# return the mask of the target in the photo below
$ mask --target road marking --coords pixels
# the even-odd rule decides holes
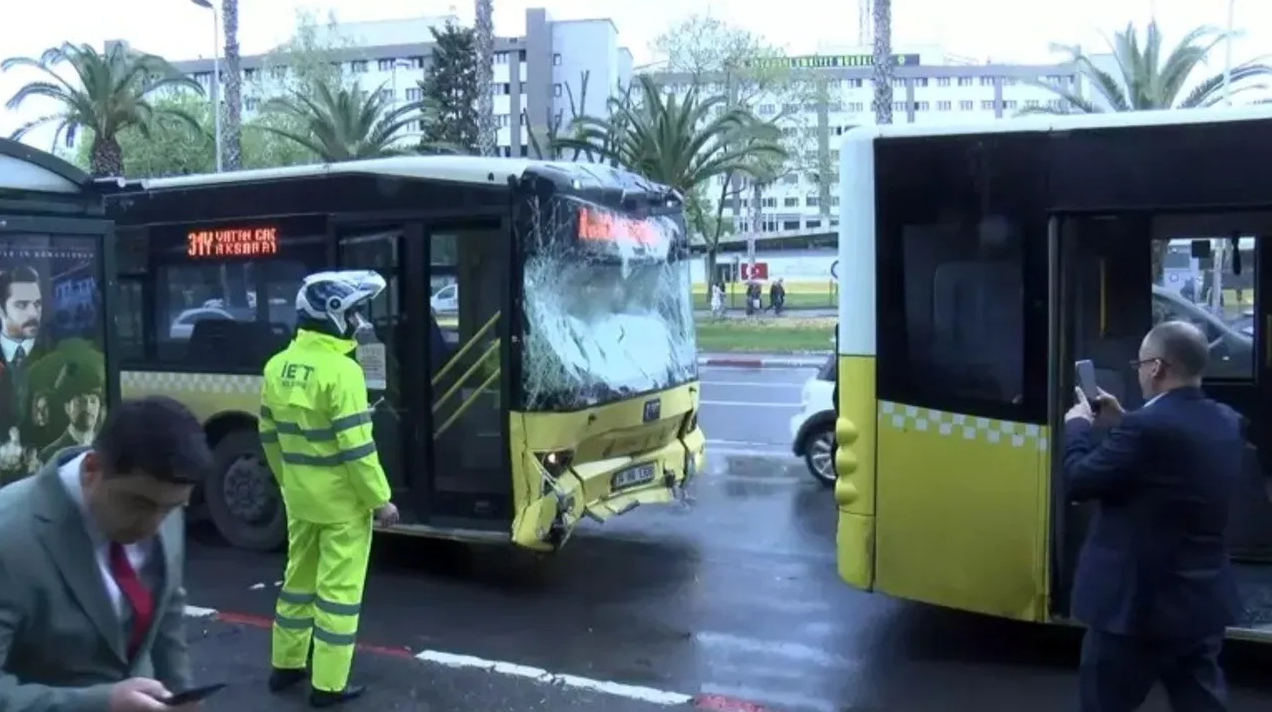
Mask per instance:
[[[545,669],[505,662],[487,660],[478,657],[426,650],[414,656],[420,661],[455,668],[479,669],[499,674],[530,679],[543,683],[596,692],[666,706],[684,705],[693,701],[693,696],[645,687],[550,672]]]
[[[539,683],[621,697],[669,707],[691,704],[696,708],[729,712],[766,712],[764,707],[748,701],[718,694],[691,695],[648,687],[551,672],[546,669],[464,655],[428,650],[415,653],[403,648],[387,647],[358,643],[358,650],[393,657],[412,658],[422,663],[460,669],[473,669],[532,680]],[[267,630],[272,627],[272,620],[261,616],[237,614],[187,604],[184,609],[186,617],[218,620],[232,625],[236,624]]]
[[[699,405],[714,405],[744,407],[780,407],[798,409],[803,405],[797,402],[786,402],[782,403],[764,402],[738,401],[725,401],[701,400]]]

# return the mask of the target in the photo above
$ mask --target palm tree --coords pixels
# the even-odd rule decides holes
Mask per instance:
[[[1189,32],[1169,53],[1163,53],[1162,37],[1156,22],[1149,22],[1142,44],[1136,28],[1130,24],[1108,41],[1115,67],[1114,74],[1101,69],[1078,46],[1059,46],[1054,49],[1067,53],[1077,70],[1094,91],[1094,97],[1084,96],[1077,88],[1052,84],[1041,84],[1062,100],[1059,106],[1030,107],[1020,113],[1058,114],[1210,107],[1225,101],[1224,73],[1216,73],[1190,85],[1189,80],[1214,49],[1230,38],[1226,32],[1206,26]],[[1272,67],[1258,62],[1247,62],[1232,68],[1230,78],[1233,95],[1266,87],[1260,80],[1272,74]]]
[[[873,53],[873,93],[872,106],[877,124],[891,124],[892,120],[894,69],[892,45],[891,0],[873,0],[872,9]]]
[[[414,152],[398,142],[405,135],[403,130],[421,120],[424,108],[422,102],[409,102],[393,107],[393,101],[382,89],[367,93],[357,85],[333,88],[325,82],[316,82],[306,90],[298,89],[289,91],[287,96],[270,99],[261,110],[283,115],[302,126],[304,130],[292,130],[262,123],[259,129],[289,140],[314,153],[324,162],[335,162],[409,154]]]
[[[225,61],[224,76],[225,104],[223,118],[223,169],[228,170],[238,170],[241,166],[242,85],[241,58],[238,37],[239,22],[238,13],[238,0],[222,0],[222,20],[225,39],[224,55]]]
[[[493,108],[493,66],[494,54],[493,5],[492,0],[475,0],[475,40],[478,65],[478,151],[480,156],[491,156],[495,154],[496,132]]]
[[[131,51],[123,42],[111,45],[101,54],[88,44],[67,44],[46,50],[39,58],[15,57],[0,61],[0,72],[23,67],[43,72],[43,79],[30,82],[20,88],[4,106],[16,112],[31,96],[51,99],[61,106],[54,113],[43,115],[19,127],[12,135],[16,140],[45,124],[56,124],[54,141],[73,137],[80,130],[91,134],[90,171],[97,176],[124,176],[124,158],[118,139],[121,130],[132,126],[147,138],[156,119],[167,116],[202,131],[197,119],[173,107],[155,107],[149,99],[173,90],[188,89],[202,95],[201,85],[182,74],[160,56]],[[74,77],[65,79],[57,70],[68,65]]]
[[[584,116],[576,119],[570,137],[556,139],[556,149],[578,149],[589,155],[635,172],[687,195],[717,176],[735,172],[760,180],[766,180],[767,167],[787,159],[781,143],[779,130],[770,124],[761,122],[745,109],[728,106],[725,96],[700,97],[696,86],[682,99],[664,92],[649,76],[636,77],[639,94],[638,101],[610,98],[607,118]]]

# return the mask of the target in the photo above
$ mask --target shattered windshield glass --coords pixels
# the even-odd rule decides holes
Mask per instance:
[[[572,410],[679,385],[697,377],[697,370],[689,265],[683,250],[683,222],[679,214],[634,218],[575,202],[564,212],[569,218],[544,221],[559,226],[566,222],[577,237],[540,227],[540,236],[524,264],[525,337],[522,369],[526,407],[532,410]]]

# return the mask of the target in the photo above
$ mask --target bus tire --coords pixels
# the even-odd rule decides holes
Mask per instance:
[[[286,545],[286,517],[280,491],[266,461],[255,430],[235,430],[224,436],[213,448],[214,471],[203,492],[210,517],[221,536],[234,547],[254,551],[278,551]]]

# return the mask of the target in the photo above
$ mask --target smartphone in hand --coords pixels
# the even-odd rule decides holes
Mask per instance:
[[[161,701],[167,706],[176,707],[193,703],[199,702],[211,696],[225,688],[227,684],[221,683],[193,688],[173,695]]]
[[[1094,363],[1090,360],[1080,360],[1075,362],[1075,373],[1077,386],[1092,406],[1096,405],[1098,401],[1099,389],[1096,378]]]

